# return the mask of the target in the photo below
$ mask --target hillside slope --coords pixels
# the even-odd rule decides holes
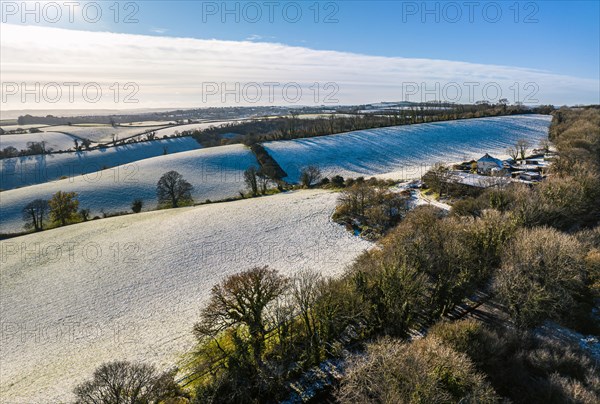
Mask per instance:
[[[521,115],[463,120],[372,129],[319,137],[284,141],[267,142],[263,145],[289,176],[285,179],[297,183],[302,168],[308,165],[318,165],[325,176],[341,175],[345,177],[369,176],[392,173],[391,177],[400,178],[417,178],[424,174],[431,165],[439,161],[450,162],[476,159],[487,153],[495,155],[504,155],[508,146],[514,145],[517,139],[525,138],[536,148],[540,140],[547,137],[551,117],[544,115]]]
[[[301,191],[267,197],[194,207],[151,212],[90,222],[56,229],[0,242],[3,262],[0,273],[0,300],[3,316],[2,355],[0,359],[0,401],[15,403],[45,403],[69,399],[74,385],[89,377],[98,365],[109,360],[141,360],[163,366],[172,366],[193,341],[191,329],[212,286],[226,276],[256,265],[269,265],[290,276],[304,267],[334,276],[371,244],[353,236],[330,219],[338,195],[322,191]]]
[[[64,176],[71,177],[95,172],[103,169],[134,162],[140,160],[158,156],[192,150],[200,149],[201,147],[195,140],[189,137],[168,139],[136,143],[96,150],[42,155],[38,155],[10,158],[0,160],[0,189],[7,190],[57,180]]]
[[[194,186],[192,195],[196,202],[202,202],[207,199],[216,200],[238,196],[240,191],[245,189],[243,171],[251,165],[257,165],[256,159],[249,149],[241,145],[231,145],[219,147],[187,151],[136,161],[109,169],[57,181],[6,191],[0,193],[0,232],[4,233],[21,231],[24,224],[21,213],[22,208],[29,202],[35,199],[50,199],[53,193],[60,191],[79,193],[80,209],[90,209],[92,216],[100,214],[101,208],[107,213],[125,211],[130,211],[132,201],[137,198],[142,199],[145,210],[157,209],[156,185],[161,175],[170,170],[175,170],[181,173],[185,179]]]

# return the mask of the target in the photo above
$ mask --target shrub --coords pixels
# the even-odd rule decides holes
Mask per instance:
[[[597,374],[595,361],[562,338],[549,335],[541,336],[541,333],[517,332],[508,328],[492,328],[474,320],[465,320],[457,322],[441,322],[431,328],[429,335],[438,339],[455,350],[468,355],[478,370],[487,374],[487,378],[498,393],[516,403],[544,402],[559,403],[567,402],[590,403],[598,403],[600,396],[600,378]]]
[[[369,182],[361,181],[345,188],[341,193],[336,211],[333,216],[334,221],[360,229],[364,236],[378,238],[399,222],[409,209],[408,196],[403,194],[390,191],[385,183],[381,187],[380,182],[376,180]]]
[[[140,199],[135,199],[132,203],[132,204],[131,208],[134,213],[138,213],[141,212],[143,205],[143,201]]]
[[[506,305],[512,317],[518,325],[527,327],[538,324],[549,318],[560,319],[569,314],[576,304],[576,297],[584,291],[586,278],[583,246],[575,237],[564,234],[550,228],[521,229],[509,244],[502,257],[502,265],[495,278],[494,287],[499,299]]]
[[[342,176],[336,175],[331,180],[332,187],[333,186],[337,188],[343,188],[344,186],[344,179]]]
[[[454,350],[435,338],[428,337],[411,343],[404,343],[398,340],[384,339],[368,345],[367,353],[352,364],[341,384],[337,397],[341,402],[358,403],[374,402],[385,403],[411,402],[434,403],[472,402],[487,403],[499,402],[499,398],[481,373],[477,372],[473,364],[467,356]]]
[[[90,210],[88,209],[81,209],[79,212],[81,217],[84,222],[88,220],[90,215]]]

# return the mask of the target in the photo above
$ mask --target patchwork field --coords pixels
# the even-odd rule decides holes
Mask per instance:
[[[288,174],[287,180],[297,182],[302,168],[309,165],[317,165],[325,176],[341,175],[346,177],[385,175],[400,179],[420,177],[433,164],[439,161],[449,162],[462,161],[479,158],[485,153],[500,156],[506,154],[506,148],[522,138],[527,139],[534,148],[542,138],[546,138],[551,117],[546,115],[521,115],[508,117],[485,118],[364,130],[320,137],[285,141],[268,142],[264,145],[271,155]]]
[[[166,152],[170,154],[202,148],[194,139],[188,137],[176,138],[137,143],[97,150],[44,155],[36,155],[4,159],[0,160],[0,189],[5,190],[57,180],[64,176],[68,177],[95,172],[107,167],[108,168],[130,163],[139,160],[162,155]]]
[[[71,177],[62,180],[6,191],[0,193],[0,233],[15,232],[23,230],[21,210],[30,201],[36,199],[49,199],[56,191],[77,192],[79,196],[80,208],[90,209],[92,216],[101,214],[101,210],[107,213],[122,212],[130,212],[133,199],[142,199],[145,211],[157,208],[156,185],[161,175],[170,170],[177,170],[194,188],[192,195],[196,202],[202,202],[207,199],[218,200],[237,196],[245,187],[243,173],[250,165],[257,165],[256,159],[249,149],[241,145],[226,146],[189,151],[141,160],[109,169]]]
[[[213,284],[229,275],[256,265],[268,265],[290,275],[305,268],[319,271],[327,275],[336,275],[359,254],[372,244],[353,236],[330,219],[338,195],[322,191],[301,191],[233,202],[151,212],[106,219],[56,229],[0,242],[2,265],[0,271],[0,302],[3,314],[0,396],[3,402],[35,404],[69,400],[74,386],[91,375],[99,364],[112,360],[141,360],[163,367],[171,367],[193,343],[191,329]]]

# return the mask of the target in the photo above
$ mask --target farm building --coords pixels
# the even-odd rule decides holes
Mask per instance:
[[[480,174],[489,175],[495,172],[503,171],[504,167],[504,163],[499,159],[493,157],[486,153],[486,154],[477,161],[477,173]]]

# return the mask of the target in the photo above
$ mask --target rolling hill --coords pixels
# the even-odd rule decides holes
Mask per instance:
[[[132,201],[139,198],[144,202],[144,210],[152,210],[157,208],[156,185],[161,175],[170,170],[177,170],[194,188],[192,195],[196,202],[202,202],[207,199],[218,200],[238,196],[240,191],[245,189],[243,173],[250,165],[257,165],[255,157],[249,149],[241,145],[226,146],[188,151],[136,161],[109,169],[71,177],[66,179],[0,192],[0,233],[22,231],[24,223],[21,216],[21,210],[30,201],[37,199],[49,199],[56,191],[78,192],[81,209],[90,209],[92,216],[101,214],[102,209],[107,213],[130,211]],[[134,157],[127,154],[128,159]],[[182,138],[173,140],[186,140]]]
[[[290,276],[301,269],[312,269],[327,275],[336,275],[371,243],[355,237],[330,219],[338,196],[333,193],[317,190],[279,194],[273,196],[193,207],[158,211],[105,219],[51,230],[0,242],[3,263],[0,270],[0,301],[3,317],[3,351],[0,360],[0,395],[12,403],[44,403],[70,400],[73,386],[89,377],[98,365],[109,360],[141,360],[162,367],[171,367],[193,343],[191,329],[214,284],[229,275],[253,266],[268,265]]]
[[[312,138],[269,142],[264,144],[265,148],[286,172],[288,181],[297,182],[302,168],[309,165],[317,165],[325,176],[341,175],[345,177],[370,176],[383,174],[400,179],[421,177],[433,163],[440,161],[449,162],[462,161],[479,158],[485,153],[504,155],[507,147],[513,145],[520,138],[527,139],[534,148],[542,138],[546,138],[551,117],[544,115],[522,115],[516,116],[474,119],[373,129]]]

